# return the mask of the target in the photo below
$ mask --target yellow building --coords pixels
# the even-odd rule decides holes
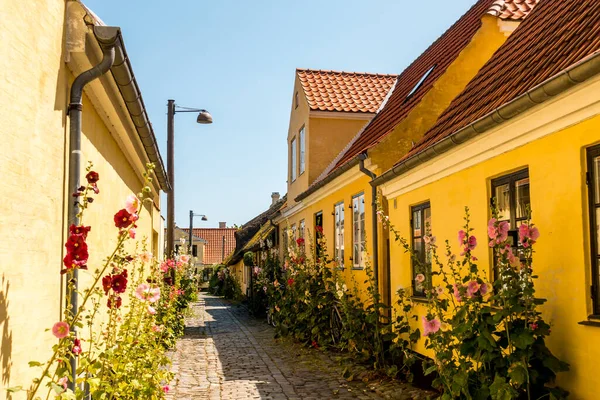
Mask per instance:
[[[375,222],[373,202],[375,190],[370,181],[388,169],[418,141],[506,39],[528,13],[529,9],[520,9],[520,14],[508,14],[494,1],[480,0],[437,40],[393,80],[393,86],[383,95],[392,75],[376,75],[298,70],[288,136],[289,160],[288,203],[277,220],[282,232],[286,227],[302,234],[302,225],[314,236],[315,226],[321,226],[328,241],[328,253],[343,270],[341,275],[348,281],[354,278],[361,286],[366,277],[364,269],[367,261],[377,266],[376,276],[384,301],[391,301],[387,233],[381,231]],[[304,152],[294,145],[294,140],[305,126],[322,141],[334,142],[341,151],[324,153],[308,145]],[[343,119],[350,110],[355,116],[369,111],[369,120],[354,124],[347,134],[338,135],[337,124],[348,123]],[[322,127],[313,121],[313,114],[323,113],[324,108],[331,115],[341,114],[337,119],[328,120],[329,126],[315,133],[313,126]],[[307,159],[305,179],[294,173],[302,171],[302,158]],[[311,173],[312,166],[317,165],[317,173]]]
[[[57,338],[45,331],[62,318],[64,280],[60,274],[69,219],[68,210],[75,187],[69,187],[69,121],[67,117],[72,81],[83,72],[98,64],[103,57],[102,46],[115,45],[115,61],[109,71],[85,86],[82,102],[81,171],[90,160],[101,178],[98,184],[100,191],[85,217],[85,224],[93,227],[88,237],[90,252],[89,266],[92,271],[116,244],[117,233],[112,216],[123,207],[127,195],[142,191],[145,163],[156,163],[156,175],[151,188],[154,201],[142,208],[137,231],[137,239],[147,238],[147,248],[162,257],[159,190],[168,190],[168,183],[158,149],[119,30],[102,27],[101,21],[77,1],[49,0],[43,6],[19,1],[2,2],[3,27],[0,31],[0,103],[0,138],[0,173],[3,185],[0,200],[0,256],[1,282],[0,297],[1,365],[0,398],[6,398],[5,387],[21,385],[27,387],[38,370],[27,367],[30,360],[46,360]],[[90,274],[81,271],[80,278],[84,285]]]
[[[533,221],[542,233],[535,247],[533,267],[539,278],[536,282],[536,296],[549,299],[542,307],[544,318],[552,323],[552,333],[546,341],[555,355],[571,364],[570,372],[559,375],[558,384],[570,391],[572,399],[597,399],[600,379],[593,366],[600,355],[600,286],[598,268],[600,168],[600,43],[597,39],[600,32],[600,4],[566,0],[561,2],[540,1],[526,22],[522,24],[443,113],[436,123],[399,163],[373,182],[381,188],[391,221],[407,238],[422,245],[419,221],[428,226],[441,244],[447,238],[457,252],[457,231],[462,226],[465,206],[470,206],[471,223],[480,244],[474,251],[480,267],[488,271],[488,278],[493,279],[491,250],[486,245],[490,198],[496,197],[504,219],[510,222],[511,229],[517,228],[527,206],[531,206]],[[391,288],[411,288],[415,274],[410,259],[399,246],[391,244]],[[424,317],[427,306],[416,303],[415,313]],[[418,350],[424,351],[422,341]]]

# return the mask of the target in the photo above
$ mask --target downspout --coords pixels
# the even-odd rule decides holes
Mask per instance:
[[[103,57],[100,63],[76,77],[71,87],[68,111],[70,122],[69,161],[69,176],[68,197],[81,186],[81,168],[82,160],[81,145],[82,113],[82,100],[83,90],[86,85],[107,72],[113,64],[115,57],[115,47],[119,32],[119,27],[94,26],[94,34],[102,49]],[[72,269],[68,275],[66,285],[73,281],[74,287],[70,297],[71,312],[74,317],[78,311],[78,269]],[[78,208],[75,202],[69,202],[67,230],[70,224],[79,225]],[[77,374],[77,358],[73,355],[70,360],[72,372],[72,381],[70,385],[71,390],[75,391]],[[76,332],[76,326],[72,325],[71,330]]]
[[[370,182],[372,194],[372,226],[373,248],[374,282],[377,293],[379,293],[379,274],[378,251],[378,240],[377,217],[377,187],[373,182],[378,176],[364,166],[364,161],[367,157],[367,153],[361,153],[359,156],[359,168],[362,173],[368,176],[371,180]]]

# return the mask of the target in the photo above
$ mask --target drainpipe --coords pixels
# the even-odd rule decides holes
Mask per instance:
[[[372,228],[373,246],[374,284],[378,294],[379,292],[379,275],[378,252],[378,241],[377,218],[377,186],[373,182],[378,176],[364,166],[364,160],[368,157],[366,153],[361,153],[359,156],[359,168],[361,172],[368,176],[371,180],[370,182],[372,194]]]
[[[106,73],[114,63],[115,55],[115,48],[119,32],[119,27],[94,26],[94,34],[102,49],[103,58],[99,64],[77,76],[72,85],[70,93],[70,102],[68,108],[68,113],[70,121],[69,171],[68,197],[81,186],[81,142],[82,96],[85,85]],[[78,270],[73,268],[67,276],[68,282],[72,281],[74,285],[70,300],[71,312],[74,316],[78,311]],[[78,209],[73,202],[69,201],[68,225],[72,224],[79,225]],[[77,360],[75,356],[71,357],[72,378],[70,388],[75,392],[77,372]],[[71,326],[72,331],[76,331],[76,326]]]

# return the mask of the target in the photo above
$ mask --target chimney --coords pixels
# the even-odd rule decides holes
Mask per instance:
[[[280,196],[279,192],[272,192],[271,199],[272,197],[272,205],[276,203],[276,202],[280,200]]]
[[[222,229],[226,228],[226,222],[219,222],[219,228]]]

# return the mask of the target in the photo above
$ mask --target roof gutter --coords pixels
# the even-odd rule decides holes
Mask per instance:
[[[323,179],[307,189],[306,191],[297,196],[294,200],[297,202],[299,202],[326,185],[341,175],[355,166],[359,164],[359,156],[356,156],[348,162],[336,169],[328,175]]]
[[[459,130],[431,146],[401,162],[372,182],[376,186],[381,185],[436,157],[477,136],[492,129],[538,105],[543,103],[575,86],[600,73],[600,52],[599,52],[575,64],[531,89],[513,100],[503,105],[467,126]]]
[[[171,188],[165,169],[164,163],[160,154],[155,135],[146,110],[139,87],[136,80],[133,70],[126,52],[122,35],[119,30],[117,41],[115,48],[115,60],[110,70],[124,101],[128,112],[134,124],[149,161],[155,164],[155,173],[161,188],[164,192],[169,192]],[[99,43],[102,43],[100,38],[96,34],[94,29],[95,36]]]

